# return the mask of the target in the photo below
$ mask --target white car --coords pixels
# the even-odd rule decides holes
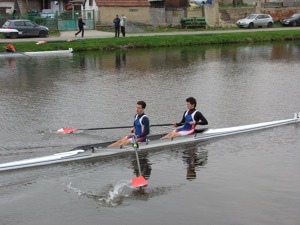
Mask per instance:
[[[242,28],[242,27],[246,28],[263,27],[272,27],[274,22],[272,17],[268,14],[253,14],[244,19],[238,20],[236,23],[237,26]]]
[[[55,18],[55,15],[51,9],[43,9],[40,15],[41,15],[42,18]]]

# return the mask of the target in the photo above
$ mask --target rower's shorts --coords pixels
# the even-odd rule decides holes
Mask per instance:
[[[184,130],[181,128],[177,128],[179,129],[175,129],[176,132],[180,134],[180,136],[182,136],[191,135],[195,133],[195,129],[188,130]]]
[[[141,142],[146,142],[146,137],[142,137],[137,139],[136,138],[136,142],[140,143]],[[127,136],[127,139],[130,140],[131,143],[134,143],[133,137],[134,136],[131,135]]]

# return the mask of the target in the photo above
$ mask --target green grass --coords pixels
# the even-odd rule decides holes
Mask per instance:
[[[280,31],[257,31],[242,33],[229,33],[207,34],[186,35],[158,36],[144,36],[136,37],[114,38],[85,39],[71,42],[61,41],[50,41],[47,43],[42,45],[38,45],[34,42],[16,42],[15,45],[17,51],[40,51],[64,49],[72,48],[76,51],[92,51],[99,50],[103,51],[120,49],[141,48],[169,47],[184,46],[210,45],[217,44],[242,44],[251,43],[274,42],[281,42],[293,40],[300,40],[300,30],[282,30]]]

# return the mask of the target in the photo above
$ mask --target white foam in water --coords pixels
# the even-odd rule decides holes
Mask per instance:
[[[121,180],[110,190],[109,191],[108,196],[105,198],[100,198],[99,200],[106,203],[109,206],[115,207],[121,204],[124,198],[124,197],[128,197],[132,191],[131,180]]]
[[[122,180],[118,182],[114,187],[112,191],[109,191],[109,198],[112,199],[121,195],[125,196],[129,194],[126,194],[126,189],[127,191],[130,187],[131,189],[131,180]]]
[[[83,191],[78,188],[73,187],[71,181],[67,186],[68,190],[73,192],[77,194],[79,196],[83,196],[97,200],[103,202],[106,206],[111,207],[115,207],[122,204],[124,198],[130,196],[131,193],[134,188],[131,185],[131,180],[120,180],[117,184],[108,190],[108,194],[107,192],[103,194],[99,195],[94,194],[92,193],[88,193]]]
[[[72,182],[70,182],[67,186],[69,191],[70,190],[71,190],[78,194],[80,196],[86,193],[81,190],[77,188],[71,186]]]

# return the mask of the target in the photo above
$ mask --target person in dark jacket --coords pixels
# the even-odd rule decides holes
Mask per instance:
[[[113,21],[115,29],[115,37],[119,37],[120,33],[120,19],[117,14],[116,17]]]
[[[78,18],[78,26],[79,30],[76,34],[75,32],[75,37],[77,37],[77,36],[81,31],[82,33],[82,37],[84,37],[84,26],[85,24],[82,19],[81,14]]]

